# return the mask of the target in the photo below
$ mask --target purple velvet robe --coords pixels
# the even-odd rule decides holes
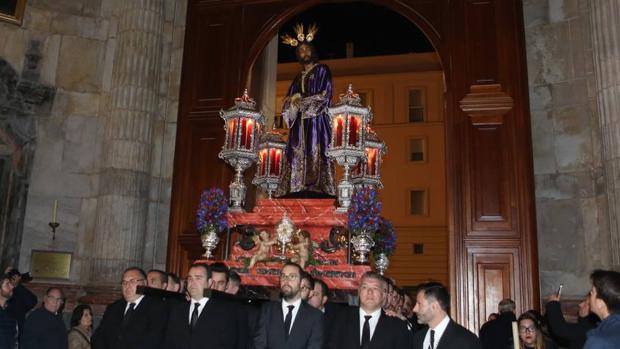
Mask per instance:
[[[334,178],[335,174],[333,162],[327,157],[326,153],[331,141],[331,123],[327,110],[331,101],[333,85],[329,68],[323,64],[317,64],[303,79],[301,73],[297,75],[289,88],[283,108],[282,115],[289,129],[289,136],[286,151],[286,163],[281,183],[276,194],[278,196],[304,191],[311,191],[335,196]],[[290,97],[299,92],[302,98],[298,106],[293,105],[290,101]]]

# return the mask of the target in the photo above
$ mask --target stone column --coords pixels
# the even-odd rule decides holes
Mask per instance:
[[[605,181],[609,211],[609,222],[610,240],[609,247],[610,261],[616,268],[620,266],[620,20],[618,16],[620,12],[620,0],[591,0],[591,17],[593,37],[593,52],[597,83],[596,88],[602,140],[602,150]]]
[[[100,191],[98,201],[90,280],[92,284],[106,284],[118,282],[120,271],[129,266],[142,264],[144,242],[147,224],[150,160],[152,145],[153,124],[157,107],[164,13],[163,0],[132,0],[123,2],[119,14],[115,56],[112,74],[109,108],[103,142],[103,160],[100,176]]]

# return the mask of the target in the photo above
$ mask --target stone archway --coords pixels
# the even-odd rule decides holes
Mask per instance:
[[[530,128],[520,2],[504,1],[471,2],[465,1],[389,0],[380,3],[414,22],[427,34],[444,63],[446,94],[446,133],[450,243],[450,271],[453,317],[475,332],[499,299],[506,297],[515,299],[518,311],[538,307],[539,299]],[[294,2],[290,1],[256,2],[201,2],[196,0],[189,3],[180,102],[168,252],[168,269],[178,272],[187,268],[188,263],[200,254],[200,243],[194,230],[192,217],[201,189],[208,186],[226,187],[232,173],[216,157],[223,139],[218,111],[229,106],[245,85],[248,71],[263,47],[287,18],[322,1]]]

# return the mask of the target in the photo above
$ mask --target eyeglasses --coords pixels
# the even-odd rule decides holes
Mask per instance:
[[[302,286],[300,287],[302,291],[303,290],[307,291],[311,290],[311,288],[307,286]]]
[[[127,286],[132,285],[132,286],[137,284],[139,282],[145,281],[145,279],[131,279],[129,280],[125,280],[121,281],[121,286]]]
[[[51,296],[46,296],[47,298],[47,300],[49,300],[53,302],[60,303],[64,303],[64,298],[59,298]]]
[[[284,281],[293,281],[298,279],[299,277],[299,275],[297,274],[281,274],[280,278]]]
[[[536,327],[532,326],[530,327],[519,327],[519,332],[524,333],[536,333],[537,329]]]

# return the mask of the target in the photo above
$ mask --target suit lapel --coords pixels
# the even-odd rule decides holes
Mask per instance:
[[[350,314],[348,320],[349,324],[347,325],[349,328],[351,333],[350,338],[351,343],[352,341],[352,347],[356,348],[360,347],[361,330],[360,325],[360,307],[351,308]]]
[[[440,349],[449,344],[452,334],[453,326],[451,318],[445,330],[436,346],[436,349]]]
[[[299,308],[292,324],[290,334],[286,343],[291,342],[304,337],[301,336],[301,332],[305,327],[304,322],[305,318],[305,314],[307,310],[306,308],[306,304],[302,301],[300,304]],[[283,307],[280,307],[281,312]],[[284,318],[281,315],[280,319]],[[285,325],[282,325],[282,329],[283,327]]]
[[[387,324],[384,312],[381,310],[378,321],[371,339],[370,343],[370,347],[378,347],[387,343],[387,341],[383,339],[386,334],[387,330]],[[360,329],[358,324],[357,328]],[[359,324],[359,319],[358,322]]]

